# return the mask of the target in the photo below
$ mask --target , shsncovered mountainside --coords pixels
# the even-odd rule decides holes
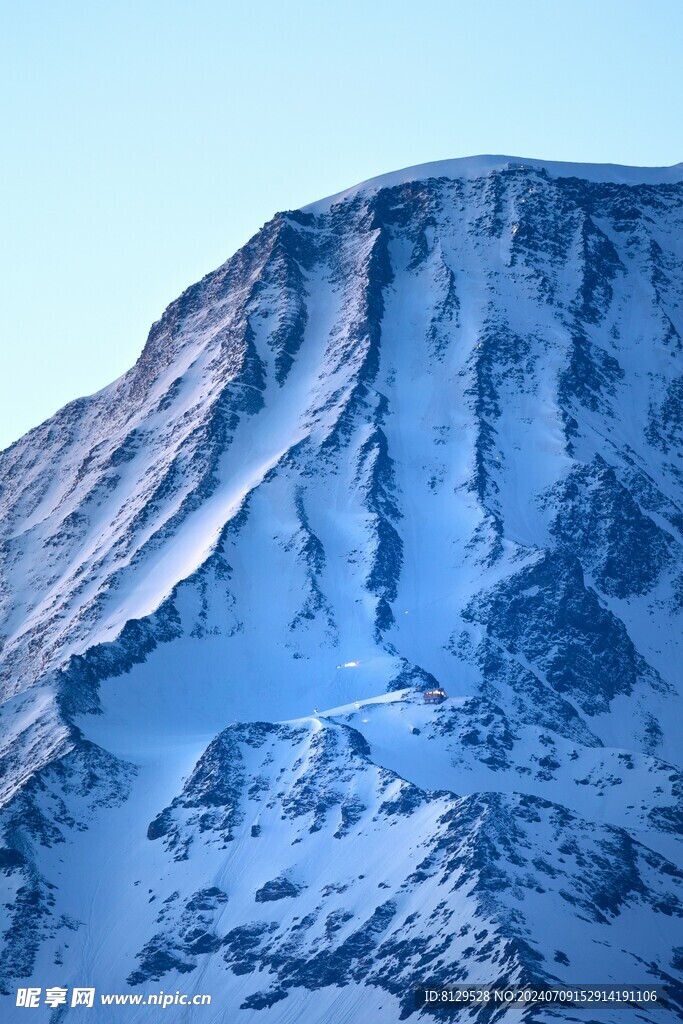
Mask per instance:
[[[389,1022],[417,1016],[412,993],[419,982],[665,984],[669,1008],[522,1011],[514,1019],[611,1022],[683,1020],[683,918],[681,741],[683,568],[683,168],[641,169],[482,157],[399,171],[298,211],[277,215],[223,266],[186,291],[153,327],[136,366],[102,392],[69,405],[0,454],[0,577],[2,1020],[24,1019],[14,1000],[17,986],[95,986],[98,993],[210,993],[213,1005],[172,1009],[176,1022]],[[97,1007],[89,1020],[147,1022],[154,1009]],[[70,1022],[82,1009],[42,1007],[35,1017]],[[440,684],[449,698],[441,705],[424,704],[421,691]],[[475,1008],[458,1019],[491,1020]]]

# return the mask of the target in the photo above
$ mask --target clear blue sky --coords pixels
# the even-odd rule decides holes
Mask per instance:
[[[370,0],[250,0],[0,0],[0,299],[2,343],[0,370],[0,448],[74,397],[98,390],[126,370],[139,354],[150,325],[182,289],[225,260],[277,210],[294,208],[383,172],[424,161],[485,153],[583,161],[662,165],[683,161],[682,108],[683,1],[679,0]]]

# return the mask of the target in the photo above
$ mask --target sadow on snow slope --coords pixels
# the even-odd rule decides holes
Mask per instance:
[[[13,1020],[16,985],[91,985],[104,992],[210,992],[212,1008],[173,1010],[177,1021],[391,1021],[413,1015],[413,988],[419,981],[665,983],[669,1008],[638,1011],[640,1020],[683,1019],[681,913],[681,610],[683,606],[683,171],[551,164],[490,157],[448,162],[389,175],[302,210],[277,215],[231,260],[185,292],[153,327],[137,365],[104,391],[72,403],[0,455],[2,752],[3,1020]],[[441,706],[424,705],[420,691],[440,683],[449,695]],[[583,1022],[622,1020],[609,1009],[576,1014]],[[120,1015],[142,1022],[149,1010],[128,1008]]]

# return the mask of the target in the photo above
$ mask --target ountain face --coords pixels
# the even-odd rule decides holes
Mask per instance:
[[[346,1020],[392,1022],[415,1015],[414,988],[421,983],[666,985],[668,1006],[638,1009],[639,1020],[683,1019],[681,996],[681,612],[683,608],[683,185],[680,172],[556,166],[501,157],[392,175],[302,210],[279,214],[223,266],[183,293],[152,328],[137,365],[103,392],[72,403],[0,455],[0,659],[3,783],[0,859],[6,920],[0,968],[8,1021],[23,1019],[16,987],[95,986],[96,992],[204,992],[230,1021]],[[125,1022],[147,1021],[150,1008],[127,1006]],[[108,1023],[112,1012],[94,1002],[90,1019]],[[599,1021],[620,1023],[625,1011],[606,1007]],[[422,693],[439,687],[447,699],[429,704]]]

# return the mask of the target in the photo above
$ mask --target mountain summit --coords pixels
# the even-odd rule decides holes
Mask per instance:
[[[270,221],[226,264],[183,293],[153,326],[137,365],[102,392],[72,403],[0,454],[0,656],[2,755],[3,1019],[13,1021],[16,986],[95,986],[98,992],[210,992],[213,1012],[233,1021],[394,1021],[414,1014],[413,988],[422,982],[665,984],[671,1019],[683,1019],[681,921],[681,693],[683,577],[683,168],[641,169],[479,156],[400,171]],[[145,1005],[120,1011],[128,1022],[148,1020]],[[622,1010],[600,1009],[590,1019],[621,1022]],[[427,705],[422,692],[438,686],[448,699]],[[658,1007],[639,1011],[639,1020],[660,1023]],[[204,1011],[185,1008],[173,1019],[195,1021]],[[111,1011],[100,1005],[90,1019],[108,1023]]]

